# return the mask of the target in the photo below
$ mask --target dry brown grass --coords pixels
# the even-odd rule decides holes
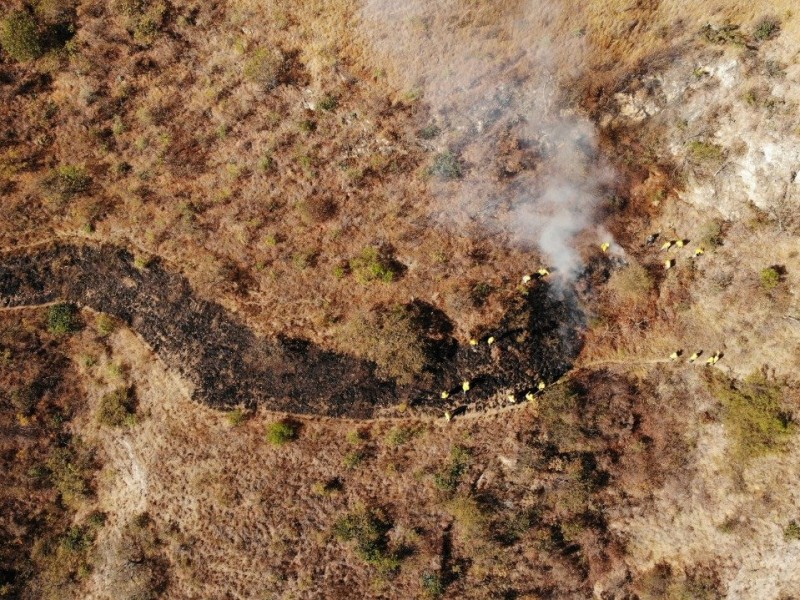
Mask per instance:
[[[107,514],[101,527],[93,529],[87,568],[74,592],[65,588],[65,597],[108,598],[137,593],[144,597],[196,597],[212,593],[242,598],[257,593],[354,595],[405,598],[423,593],[424,573],[439,572],[447,597],[489,598],[498,589],[514,589],[526,593],[552,586],[566,594],[587,593],[586,570],[602,573],[603,524],[591,517],[608,488],[604,469],[614,468],[603,456],[603,441],[574,438],[583,455],[559,444],[564,454],[546,451],[533,412],[525,408],[482,420],[374,422],[353,423],[313,418],[295,422],[301,433],[291,443],[277,447],[265,441],[264,430],[277,416],[259,412],[232,429],[226,415],[190,402],[179,380],[170,375],[132,333],[123,328],[101,338],[86,329],[73,340],[75,351],[102,353],[97,362],[79,360],[86,403],[77,406],[73,428],[97,447],[103,467],[96,479],[96,506]],[[122,356],[130,366],[128,384],[137,388],[138,411],[148,416],[129,428],[113,430],[96,424],[109,383],[105,363],[119,364]],[[613,423],[629,410],[627,388],[599,377],[590,386],[597,401],[587,424],[610,438],[631,435]],[[364,456],[356,468],[349,468],[343,461],[355,445]],[[580,543],[581,554],[564,559],[563,549]],[[569,419],[583,419],[575,405]],[[79,513],[75,524],[91,523]],[[524,484],[538,477],[535,490]]]
[[[786,479],[797,452],[789,438],[785,455],[765,457],[771,476],[745,469],[735,486],[715,461],[726,432],[687,355],[725,350],[720,366],[735,380],[766,363],[784,379],[800,366],[796,329],[798,256],[788,207],[778,232],[757,212],[709,231],[705,224],[719,216],[674,201],[685,181],[737,153],[705,136],[683,145],[691,162],[685,172],[664,158],[662,125],[606,131],[600,147],[619,166],[615,190],[628,202],[622,209],[609,202],[607,225],[628,253],[629,266],[599,282],[581,364],[617,374],[586,380],[586,390],[552,387],[531,407],[473,420],[358,423],[359,438],[346,438],[354,424],[306,418],[293,442],[274,447],[265,440],[265,426],[285,416],[258,413],[237,422],[188,401],[187,390],[124,328],[104,327],[102,340],[88,330],[53,342],[44,354],[3,342],[15,354],[2,366],[9,393],[2,406],[4,456],[13,485],[4,486],[3,504],[19,514],[46,511],[59,536],[87,523],[89,484],[68,465],[90,467],[79,448],[52,458],[55,488],[33,487],[24,470],[50,453],[50,437],[24,438],[19,431],[51,434],[40,411],[62,403],[75,409],[74,430],[99,447],[105,465],[97,483],[97,505],[108,512],[108,523],[85,545],[81,534],[67,537],[38,556],[53,585],[71,581],[64,596],[108,598],[129,594],[187,597],[317,596],[416,597],[426,573],[436,572],[449,597],[543,596],[588,597],[595,583],[622,595],[703,594],[717,585],[716,572],[703,561],[745,565],[754,580],[796,554],[773,521],[798,493]],[[408,320],[375,319],[373,309],[421,300],[445,311],[460,342],[497,324],[522,275],[543,262],[536,249],[517,246],[505,230],[475,219],[504,177],[535,168],[541,149],[508,130],[457,145],[460,133],[478,126],[462,108],[513,80],[534,106],[559,106],[562,100],[600,120],[614,92],[703,48],[735,54],[737,42],[709,46],[700,29],[732,22],[753,39],[760,20],[773,14],[781,20],[780,35],[766,42],[790,51],[800,31],[792,0],[717,3],[593,1],[561,10],[553,3],[408,3],[238,0],[225,3],[108,3],[77,1],[77,34],[70,43],[23,67],[0,59],[2,238],[4,247],[74,233],[124,244],[185,272],[200,293],[222,302],[263,333],[301,336],[376,360],[387,374],[409,379],[432,366]],[[331,536],[332,525],[362,502],[386,518],[381,545],[393,562],[383,570]],[[41,378],[39,360],[60,345],[71,344],[77,378],[36,404],[26,387]],[[104,395],[135,384],[142,418],[122,429],[97,426]],[[665,274],[662,255],[641,243],[654,230],[705,244],[702,260],[676,252],[676,268]],[[403,276],[374,277],[364,248],[390,248]],[[714,526],[739,509],[759,535],[726,537]],[[460,185],[458,177],[428,177],[438,155],[440,175],[479,173],[454,203],[441,202]],[[787,268],[780,286],[764,291],[758,273],[769,264]],[[18,536],[10,526],[2,531],[15,553],[28,552],[35,526]],[[683,496],[689,471],[704,495]],[[470,448],[468,465],[453,462],[453,447]],[[533,68],[544,55],[548,79]],[[667,357],[680,348],[684,358],[672,365]],[[493,216],[508,217],[502,201]],[[69,511],[53,501],[60,492]]]

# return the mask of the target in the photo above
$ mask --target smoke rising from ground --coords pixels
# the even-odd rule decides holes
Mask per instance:
[[[473,3],[457,0],[393,2],[389,0],[366,0],[362,15],[362,26],[376,51],[397,67],[393,77],[402,82],[410,96],[419,94],[440,134],[430,141],[433,151],[458,157],[463,173],[461,178],[434,177],[430,183],[440,203],[436,218],[457,227],[479,226],[503,233],[511,242],[539,248],[554,269],[569,280],[581,270],[580,237],[595,225],[597,207],[605,187],[612,182],[612,171],[598,156],[595,128],[590,121],[567,109],[569,102],[564,93],[567,83],[582,72],[586,50],[580,32],[564,36],[566,14],[559,2],[536,0],[517,3]]]

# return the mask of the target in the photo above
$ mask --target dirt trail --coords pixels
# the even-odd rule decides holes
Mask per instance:
[[[283,412],[339,417],[368,418],[401,403],[443,411],[445,407],[439,398],[441,390],[455,388],[465,377],[473,382],[469,397],[472,409],[485,407],[499,392],[528,390],[539,378],[552,383],[568,371],[580,348],[580,316],[568,299],[555,297],[544,285],[535,286],[496,330],[494,347],[463,348],[450,339],[448,350],[435,357],[435,365],[415,385],[403,387],[377,377],[373,363],[346,355],[327,351],[306,340],[280,337],[271,340],[257,335],[220,305],[197,298],[186,279],[155,261],[145,269],[135,268],[130,252],[115,246],[55,242],[4,253],[0,259],[0,304],[7,309],[49,305],[62,300],[113,315],[135,330],[169,368],[176,370],[192,385],[195,399],[216,407],[243,405]]]

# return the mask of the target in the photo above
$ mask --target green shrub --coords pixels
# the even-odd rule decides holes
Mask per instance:
[[[386,283],[391,283],[400,274],[400,267],[396,261],[386,253],[380,251],[374,247],[367,247],[362,251],[360,255],[350,261],[350,267],[357,281],[364,284],[376,281],[380,281]]]
[[[787,541],[800,540],[800,524],[795,520],[791,520],[788,524],[784,530],[784,539]]]
[[[780,31],[780,21],[773,17],[763,17],[756,25],[753,31],[753,36],[756,41],[764,41],[772,39],[778,35]]]
[[[276,446],[281,446],[297,438],[297,434],[296,427],[291,423],[287,421],[279,421],[270,424],[267,428],[266,438],[269,443]]]
[[[722,160],[724,152],[722,147],[716,144],[704,141],[696,140],[692,140],[688,145],[690,156],[697,161],[702,162],[710,162]]]
[[[346,436],[346,440],[349,444],[354,445],[359,445],[365,442],[368,438],[367,434],[363,431],[356,428],[348,432]]]
[[[439,598],[444,592],[445,586],[441,577],[438,573],[430,571],[425,571],[421,576],[421,585],[424,595],[429,598]]]
[[[102,336],[106,336],[112,333],[115,329],[115,323],[112,317],[106,314],[99,314],[96,320],[96,324],[97,330]]]
[[[84,192],[88,190],[91,182],[91,178],[82,167],[71,165],[62,165],[53,170],[45,179],[44,184],[46,189],[59,195],[62,199],[66,199]]]
[[[52,334],[60,336],[72,333],[79,329],[79,324],[76,308],[70,304],[61,303],[50,307],[47,318],[47,329]]]
[[[351,469],[355,468],[363,462],[367,458],[367,454],[364,450],[359,449],[348,452],[343,459],[343,464],[346,468]]]
[[[392,528],[392,524],[382,512],[361,508],[349,513],[337,521],[333,527],[334,536],[341,542],[355,542],[355,549],[359,557],[367,563],[378,568],[382,572],[394,572],[400,567],[400,559],[396,552],[389,551],[387,533]]]
[[[248,416],[247,412],[240,408],[237,408],[227,413],[226,418],[228,422],[232,427],[236,427],[242,424],[247,420]]]
[[[459,495],[447,502],[445,508],[454,519],[458,527],[467,538],[476,538],[485,535],[488,522],[486,515],[481,507],[475,499],[469,496]]]
[[[767,380],[761,373],[754,373],[742,382],[729,380],[716,371],[712,376],[711,383],[712,394],[722,403],[724,414],[723,419],[731,440],[731,450],[736,459],[743,461],[783,448],[795,428],[790,417],[782,405],[782,390],[780,386]]]
[[[459,446],[455,446],[451,451],[449,463],[443,468],[434,474],[434,482],[437,488],[448,493],[455,491],[469,463],[470,454],[468,450]]]
[[[285,65],[285,58],[279,50],[262,48],[255,51],[247,60],[244,66],[243,73],[245,78],[255,83],[268,90],[277,86],[283,73]]]
[[[66,446],[55,448],[48,457],[45,463],[50,483],[56,488],[67,505],[74,505],[91,493],[89,482],[93,464],[91,451],[85,447],[79,438],[72,438]]]
[[[432,166],[429,169],[429,174],[442,179],[459,179],[463,176],[462,166],[457,156],[450,151],[446,151],[435,156]]]
[[[114,427],[130,426],[136,424],[135,407],[135,403],[131,391],[126,387],[120,387],[103,395],[100,402],[97,415],[98,422],[102,425]]]
[[[23,10],[19,10],[11,13],[0,22],[0,45],[15,61],[22,62],[33,60],[41,56],[44,51],[44,44],[35,21],[29,13]]]
[[[761,287],[765,290],[770,291],[777,287],[781,281],[781,273],[774,267],[767,267],[760,272]]]
[[[319,103],[320,108],[327,111],[331,111],[335,110],[338,106],[338,100],[335,96],[327,95],[321,99]]]

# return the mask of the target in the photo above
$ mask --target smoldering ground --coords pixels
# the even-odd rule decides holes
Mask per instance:
[[[438,202],[432,218],[437,223],[467,231],[491,232],[502,242],[537,248],[551,268],[565,284],[572,282],[582,269],[581,248],[590,240],[611,241],[597,223],[599,203],[614,180],[613,170],[599,153],[594,124],[574,110],[568,88],[585,70],[587,49],[580,31],[559,40],[540,33],[559,30],[567,5],[543,0],[482,4],[443,0],[431,3],[418,0],[398,4],[387,0],[366,0],[361,16],[362,31],[381,58],[396,66],[393,75],[406,96],[424,104],[429,122],[421,125],[428,135],[432,157],[429,186]]]

